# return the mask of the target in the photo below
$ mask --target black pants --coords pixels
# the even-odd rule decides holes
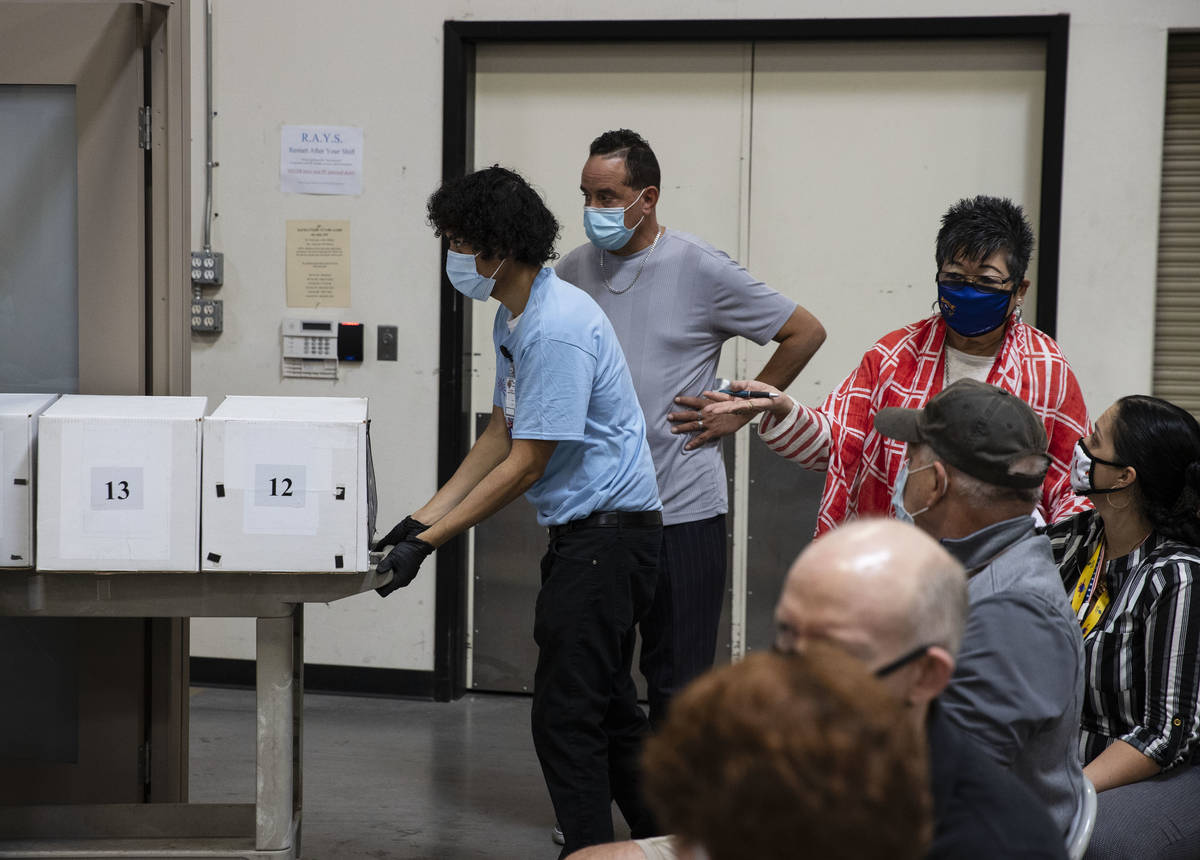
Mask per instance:
[[[535,608],[534,636],[539,649],[532,709],[533,740],[565,842],[561,858],[580,848],[613,841],[611,804],[615,799],[635,838],[653,835],[654,825],[640,795],[639,754],[650,724],[639,705],[631,671],[636,625],[649,606],[654,594],[662,527],[594,527],[567,533],[552,539],[541,564],[541,586]]]
[[[642,640],[640,669],[647,682],[650,723],[657,730],[665,719],[671,696],[713,665],[720,618],[724,601],[727,560],[725,514],[707,519],[663,527],[658,583],[652,606],[640,625]]]

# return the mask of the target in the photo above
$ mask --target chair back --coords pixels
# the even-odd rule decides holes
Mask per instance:
[[[1090,841],[1096,820],[1098,803],[1096,789],[1085,774],[1083,775],[1084,793],[1080,809],[1073,822],[1067,843],[1067,852],[1070,860],[1082,860]]]

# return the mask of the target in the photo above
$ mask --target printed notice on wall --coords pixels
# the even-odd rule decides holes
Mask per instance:
[[[350,307],[350,221],[286,221],[287,245],[286,280],[287,306],[293,308]]]
[[[341,195],[357,195],[362,193],[362,157],[363,129],[358,127],[283,125],[281,131],[281,155],[280,170],[281,192]]]

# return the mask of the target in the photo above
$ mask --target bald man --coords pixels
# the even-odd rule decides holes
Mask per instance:
[[[1014,777],[993,762],[944,716],[936,700],[953,675],[967,615],[967,592],[964,568],[935,541],[915,527],[890,520],[861,520],[838,528],[810,544],[792,565],[776,608],[776,651],[799,654],[812,642],[831,643],[863,661],[907,706],[915,727],[928,739],[936,836],[928,857],[981,860],[1066,858],[1063,840],[1045,807]],[[669,837],[592,848],[572,855],[572,860],[658,860],[679,856]]]

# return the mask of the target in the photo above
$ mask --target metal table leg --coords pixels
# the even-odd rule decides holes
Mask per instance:
[[[257,618],[257,768],[255,845],[258,851],[287,849],[291,847],[294,795],[293,779],[294,733],[294,650],[293,646],[294,614],[283,618]]]
[[[296,858],[301,857],[301,842],[303,795],[303,727],[304,661],[304,604],[296,604],[294,615],[293,636],[293,809],[295,823],[294,854]]]

